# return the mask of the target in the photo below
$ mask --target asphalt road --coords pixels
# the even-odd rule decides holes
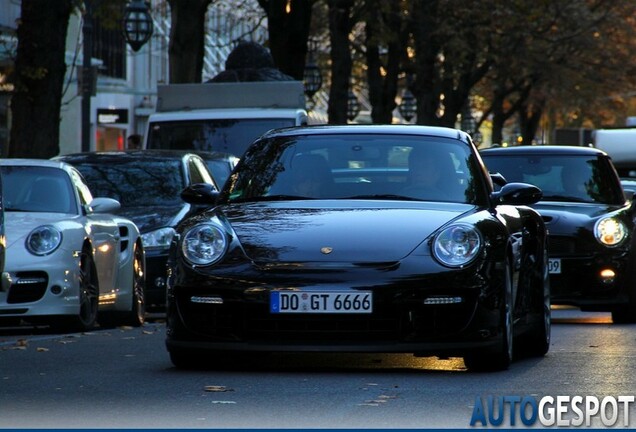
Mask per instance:
[[[181,371],[173,368],[164,346],[165,328],[161,320],[151,321],[142,328],[122,328],[101,330],[80,334],[50,334],[47,329],[0,329],[0,428],[401,428],[469,428],[477,403],[493,396],[517,395],[538,400],[545,396],[595,396],[600,400],[606,396],[634,395],[636,387],[636,325],[613,325],[608,314],[561,309],[554,311],[553,341],[550,352],[543,359],[520,359],[506,372],[476,374],[467,372],[461,358],[442,360],[401,355],[279,355],[255,358],[222,370]],[[631,403],[627,413],[629,425],[636,428],[636,410]],[[603,427],[600,418],[592,418],[592,426]],[[622,425],[622,412],[617,421]]]

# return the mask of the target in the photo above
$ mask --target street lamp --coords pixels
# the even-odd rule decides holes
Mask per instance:
[[[94,94],[95,88],[95,72],[92,66],[93,42],[93,5],[102,0],[84,0],[84,12],[82,29],[83,45],[83,62],[81,70],[81,85],[80,90],[82,98],[81,109],[81,148],[83,152],[91,151],[91,137],[90,133],[91,123],[91,98]],[[134,0],[126,6],[123,18],[124,38],[134,51],[138,51],[151,37],[153,30],[152,18],[144,1],[140,0]]]
[[[127,6],[124,12],[123,20],[124,28],[124,36],[126,41],[130,46],[133,51],[137,52],[150,38],[153,32],[153,22],[146,3],[142,0],[132,0]]]
[[[304,69],[304,78],[303,76],[305,94],[311,99],[322,86],[322,77],[321,72],[315,60],[316,42],[313,38],[308,41],[309,46],[308,55],[308,60]]]
[[[410,90],[407,87],[404,91],[400,105],[398,107],[399,112],[406,122],[410,122],[415,115],[417,106],[416,105],[416,100],[414,96]]]
[[[347,117],[349,121],[353,121],[356,118],[360,111],[360,104],[357,97],[351,88],[350,88],[348,92],[347,105]]]

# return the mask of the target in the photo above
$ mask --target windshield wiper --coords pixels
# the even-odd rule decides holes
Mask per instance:
[[[588,203],[593,202],[588,199],[585,199],[578,197],[566,195],[550,195],[546,196],[543,196],[542,200],[545,201],[567,201],[584,203]]]
[[[400,195],[396,194],[368,194],[364,195],[357,195],[348,197],[338,198],[341,199],[375,199],[396,200],[420,201],[422,201],[422,199],[409,196]]]
[[[231,202],[251,202],[270,201],[303,200],[314,200],[317,198],[304,196],[290,195],[280,194],[278,195],[272,195],[249,197],[241,197],[231,200]]]

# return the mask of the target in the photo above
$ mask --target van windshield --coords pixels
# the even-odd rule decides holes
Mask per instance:
[[[294,119],[288,118],[266,118],[264,119],[231,119],[197,120],[164,122],[151,124],[147,148],[152,149],[164,149],[214,151],[228,153],[241,157],[249,145],[261,135],[272,129],[294,126]]]

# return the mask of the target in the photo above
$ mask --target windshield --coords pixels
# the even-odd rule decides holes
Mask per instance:
[[[69,176],[64,170],[58,168],[29,166],[3,166],[1,169],[4,205],[7,212],[17,211],[22,212],[44,212],[74,214],[78,212],[77,203]]]
[[[296,120],[289,118],[267,118],[265,119],[225,119],[158,122],[151,124],[147,148],[152,149],[165,149],[213,151],[229,153],[239,157],[243,154],[249,145],[264,133],[272,129],[294,126]]]
[[[231,201],[285,200],[296,199],[359,199],[422,200],[467,203],[485,202],[485,186],[469,146],[458,140],[417,136],[382,134],[344,135],[317,135],[275,138],[261,141],[251,147],[239,163],[232,178],[223,190],[222,198]]]
[[[81,173],[94,196],[114,198],[120,202],[122,208],[150,206],[183,205],[180,194],[185,187],[185,182],[180,160],[166,160],[146,158],[141,164],[138,159],[122,160],[111,159],[103,161],[72,161],[73,165]]]
[[[540,188],[543,193],[542,201],[559,201],[582,202],[610,204],[621,204],[625,201],[617,174],[607,159],[587,156],[561,155],[510,155],[482,154],[482,157],[490,172],[498,172],[504,176],[507,182],[521,182],[533,184]]]

